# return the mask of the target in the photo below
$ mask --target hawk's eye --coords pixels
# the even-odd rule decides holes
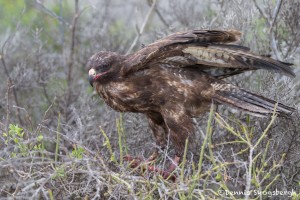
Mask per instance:
[[[109,69],[109,65],[107,64],[103,64],[99,65],[96,67],[95,68],[97,71],[102,72],[107,71]]]
[[[109,68],[109,65],[107,64],[103,65],[102,64],[101,68],[105,69]]]
[[[104,72],[110,69],[108,68],[111,67],[107,64],[102,64],[104,65],[100,65],[98,68],[100,72]]]

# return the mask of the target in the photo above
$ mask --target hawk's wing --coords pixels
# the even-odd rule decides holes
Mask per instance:
[[[291,64],[278,61],[269,57],[256,55],[250,52],[249,48],[234,44],[239,40],[241,33],[235,30],[224,31],[210,30],[193,30],[189,31],[176,33],[159,40],[128,56],[122,69],[122,74],[125,75],[132,72],[159,64],[161,66],[180,68],[191,66],[197,67],[211,75],[217,77],[224,77],[239,73],[246,70],[257,69],[262,69],[273,70],[284,73],[289,76],[295,76],[290,67]]]

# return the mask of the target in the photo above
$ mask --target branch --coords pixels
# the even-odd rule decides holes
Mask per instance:
[[[281,8],[282,2],[282,0],[277,0],[276,6],[274,10],[273,15],[269,18],[263,10],[258,5],[256,1],[257,0],[253,0],[255,7],[257,8],[259,12],[266,21],[267,24],[269,28],[268,33],[269,31],[270,37],[270,42],[271,48],[273,51],[275,55],[276,59],[282,60],[280,54],[278,50],[277,44],[275,36],[273,29],[275,22],[276,24],[277,17]]]
[[[7,87],[6,98],[5,96],[6,100],[6,117],[5,128],[5,132],[7,133],[9,132],[9,128],[10,114],[9,98],[9,91],[11,87],[9,80],[7,82]]]
[[[155,11],[159,18],[166,27],[170,27],[169,23],[166,21],[160,12],[157,7],[155,7]]]
[[[250,147],[248,159],[249,164],[248,165],[248,169],[246,168],[247,170],[246,175],[246,179],[245,196],[245,200],[248,200],[250,196],[251,182],[252,178],[253,162],[253,154],[254,148],[252,147]]]
[[[70,105],[72,93],[71,90],[72,80],[73,62],[75,50],[76,31],[77,26],[77,22],[80,15],[79,9],[79,5],[78,1],[80,0],[75,0],[75,12],[72,23],[71,29],[72,33],[71,38],[70,55],[69,56],[67,65],[68,67],[68,75],[67,80],[68,86],[68,90],[67,105]],[[67,114],[66,112],[65,114]]]
[[[270,29],[269,30],[269,34],[273,29],[275,22],[276,24],[277,17],[282,5],[282,0],[278,0],[275,8],[273,14],[272,19],[274,20],[272,20]]]
[[[269,18],[267,16],[264,12],[258,5],[256,1],[257,0],[253,0],[255,6],[258,10],[259,12],[266,21],[270,27],[270,25]]]
[[[275,36],[273,29],[274,25],[276,22],[278,14],[281,8],[282,2],[282,0],[278,0],[275,8],[273,14],[272,19],[273,19],[270,25],[269,32],[271,35],[271,46],[277,59],[280,59],[281,61],[281,57],[279,53],[276,41]]]
[[[218,4],[220,4],[220,10],[216,16],[211,20],[209,27],[211,30],[211,28],[214,23],[219,17],[223,11],[224,5],[224,1],[220,1],[222,2]]]
[[[127,51],[126,54],[129,54],[136,45],[139,39],[143,33],[144,31],[144,29],[148,22],[151,15],[154,10],[156,4],[156,0],[153,0],[153,2],[150,9],[149,10],[147,14],[141,27],[137,32],[137,34],[133,42],[130,47]]]
[[[168,22],[165,20],[163,16],[160,12],[156,6],[155,6],[154,10],[161,21],[166,27],[169,27],[170,26]],[[152,0],[149,0],[147,1],[149,6],[151,7],[152,3]]]
[[[36,0],[35,3],[37,9],[44,12],[45,13],[61,22],[63,24],[70,28],[72,26],[60,16],[59,16],[55,13],[50,10],[44,6],[40,0]]]
[[[273,19],[270,24],[269,32],[271,36],[271,47],[274,52],[275,55],[277,59],[281,60],[281,57],[279,53],[276,41],[275,36],[273,29],[274,25],[276,22],[278,14],[280,10],[282,4],[282,0],[278,0],[275,8],[273,14],[272,19]]]
[[[274,52],[276,59],[281,60],[282,60],[278,50],[277,43],[276,41],[274,32],[273,31],[270,33],[271,37],[271,47]]]
[[[13,81],[8,70],[8,68],[6,64],[5,57],[5,48],[9,41],[13,39],[15,35],[15,33],[9,35],[7,39],[5,40],[3,45],[2,45],[0,57],[1,62],[4,68],[5,73],[8,80],[7,98],[7,102],[8,104],[9,92],[11,88],[12,90],[12,91],[15,103],[17,107],[19,107],[19,103],[17,93],[13,83]],[[20,124],[23,125],[22,120],[20,116],[19,110],[17,108],[16,113],[16,114]],[[18,22],[16,29],[17,31],[19,28],[19,24]],[[8,118],[7,120],[9,120]]]

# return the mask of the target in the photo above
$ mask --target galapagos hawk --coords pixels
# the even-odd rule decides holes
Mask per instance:
[[[232,107],[246,112],[256,116],[266,116],[273,113],[276,101],[267,98],[247,91],[223,80],[225,78],[251,70],[263,69],[281,73],[291,77],[295,76],[289,64],[264,56],[257,55],[251,52],[249,48],[235,44],[240,38],[241,32],[234,30],[223,31],[217,30],[191,30],[173,34],[159,40],[129,55],[121,55],[115,52],[101,51],[93,55],[88,61],[87,65],[90,84],[95,88],[97,92],[110,107],[120,112],[128,112],[143,113],[147,118],[158,145],[162,147],[166,145],[168,135],[175,147],[176,155],[168,171],[172,171],[179,162],[184,150],[185,140],[195,132],[192,119],[208,111],[212,102]],[[280,115],[293,113],[294,108],[278,103],[276,112]],[[154,160],[158,154],[154,152],[148,160]]]

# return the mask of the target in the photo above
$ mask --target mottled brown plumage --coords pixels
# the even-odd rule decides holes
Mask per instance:
[[[146,115],[157,142],[161,146],[166,145],[166,139],[168,135],[175,146],[177,157],[182,155],[186,138],[195,132],[191,117],[196,117],[209,110],[212,101],[237,108],[257,116],[265,116],[271,114],[276,102],[256,94],[251,93],[225,82],[223,78],[244,72],[249,70],[264,69],[282,73],[289,76],[295,76],[291,69],[290,64],[281,62],[268,57],[256,55],[250,52],[248,48],[234,44],[239,40],[241,33],[234,30],[227,31],[207,30],[193,30],[173,34],[155,42],[130,55],[121,55],[111,52],[98,52],[89,59],[88,66],[90,81],[98,93],[110,107],[121,112],[138,112]],[[277,109],[278,114],[290,113],[295,109],[279,103]]]

